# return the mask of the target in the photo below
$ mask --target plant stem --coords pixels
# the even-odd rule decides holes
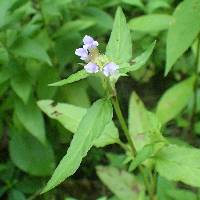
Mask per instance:
[[[199,72],[199,68],[200,62],[199,64],[200,56],[200,35],[199,33],[197,48],[197,53],[195,63],[195,72],[196,78],[194,84],[194,93],[193,104],[191,116],[190,121],[189,133],[191,137],[193,132],[193,131],[195,123],[195,116],[197,108],[198,94],[198,84],[199,84],[198,80],[200,71]]]
[[[117,96],[113,96],[115,97],[112,97],[112,103],[114,107],[116,114],[119,120],[119,122],[123,131],[124,131],[124,133],[131,148],[131,149],[134,157],[136,154],[136,149],[132,140],[127,126],[121,110]]]

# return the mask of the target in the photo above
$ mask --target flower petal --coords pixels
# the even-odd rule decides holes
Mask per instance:
[[[79,55],[81,60],[86,60],[88,57],[88,51],[86,49],[82,48],[77,48],[79,49],[76,49],[75,53],[78,57]]]
[[[103,69],[103,72],[105,76],[109,76],[113,75],[117,72],[119,67],[118,66],[118,65],[113,62],[109,62],[111,63],[106,64]]]
[[[89,73],[96,73],[100,70],[99,69],[98,65],[97,65],[93,63],[89,62],[88,64],[84,66],[84,69]]]
[[[90,49],[95,48],[99,45],[97,41],[96,41],[90,36],[86,35],[83,39],[83,44],[84,42],[83,48],[86,49]]]

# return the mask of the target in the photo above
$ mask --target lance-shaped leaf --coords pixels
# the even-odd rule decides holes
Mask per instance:
[[[156,43],[156,41],[154,41],[147,49],[147,50],[133,60],[133,63],[135,64],[130,65],[129,63],[122,65],[119,70],[122,74],[137,70],[146,64],[146,63],[150,57],[152,53]]]
[[[182,147],[175,145],[169,145],[165,147],[157,154],[157,155],[155,159],[156,161],[156,169],[160,175],[168,179],[169,180],[177,181],[181,181],[192,186],[200,187],[200,161],[199,163],[200,157],[200,150],[195,148],[187,147]]]
[[[156,112],[156,114],[161,123],[163,123],[163,124],[174,118],[177,114],[181,112],[181,111],[187,104],[193,93],[193,86],[195,78],[193,77],[191,77],[175,85],[167,90],[164,94],[159,101]]]
[[[165,75],[169,72],[171,68],[177,60],[191,45],[197,36],[200,31],[200,1],[198,0],[184,0],[184,1],[180,3],[173,14],[174,20],[169,29],[169,31],[167,37],[167,60],[165,72]]]
[[[42,111],[46,113],[49,117],[58,121],[62,124],[65,128],[75,134],[81,121],[87,111],[87,109],[70,104],[64,103],[57,103],[52,100],[40,100],[39,102],[38,100],[38,105]],[[95,144],[96,147],[101,147],[106,146],[106,145],[115,143],[118,139],[119,135],[118,130],[112,121],[110,123],[106,125],[102,133],[99,138],[96,139]]]
[[[128,121],[129,125],[129,130],[132,138],[137,150],[141,150],[145,145],[158,141],[163,141],[163,138],[160,131],[161,127],[161,125],[154,113],[149,112],[145,107],[143,103],[140,99],[135,92],[133,92],[130,99],[129,108],[129,117]]]
[[[161,31],[167,29],[168,29],[169,25],[173,22],[173,17],[169,15],[163,14],[148,14],[150,15],[145,15],[131,19],[128,24],[130,28],[131,29],[135,31],[150,32],[150,33],[153,32]]]
[[[96,102],[88,109],[86,114],[81,121],[78,128],[76,133],[73,138],[69,147],[67,153],[60,162],[51,178],[47,184],[43,191],[43,193],[48,191],[56,186],[62,182],[67,178],[76,172],[82,160],[87,154],[87,153],[94,144],[95,141],[101,134],[106,125],[112,120],[112,106],[109,100],[99,100]]]
[[[71,75],[67,78],[57,82],[50,84],[48,85],[51,86],[61,86],[71,83],[78,81],[82,79],[83,79],[87,78],[90,74],[85,71],[87,70],[81,70],[76,73]]]
[[[132,56],[132,43],[131,38],[130,31],[126,23],[126,20],[122,10],[119,6],[118,9],[117,9],[114,22],[113,27],[110,38],[108,44],[106,48],[106,55],[110,57],[115,62],[119,64],[121,63],[128,62],[129,62]]]
[[[123,170],[115,168],[116,167],[108,167],[98,166],[97,169],[97,174],[101,180],[117,197],[122,200],[127,200],[140,199],[143,194],[144,194],[144,190],[142,184],[138,181],[134,175],[127,172]]]

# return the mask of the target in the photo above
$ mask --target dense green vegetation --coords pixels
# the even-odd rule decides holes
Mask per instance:
[[[200,193],[200,67],[200,0],[194,0],[7,0],[0,0],[0,199],[17,200],[141,200],[200,200]],[[83,45],[83,49],[76,50]]]

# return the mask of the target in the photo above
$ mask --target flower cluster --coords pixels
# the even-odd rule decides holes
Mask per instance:
[[[84,67],[85,70],[89,73],[96,73],[101,71],[106,77],[111,76],[117,73],[118,69],[118,65],[115,63],[110,61],[105,55],[101,55],[98,50],[97,47],[99,44],[98,42],[94,40],[91,36],[86,35],[83,39],[83,47],[81,48],[76,49],[75,54],[80,57],[80,59],[86,62],[87,63]]]

